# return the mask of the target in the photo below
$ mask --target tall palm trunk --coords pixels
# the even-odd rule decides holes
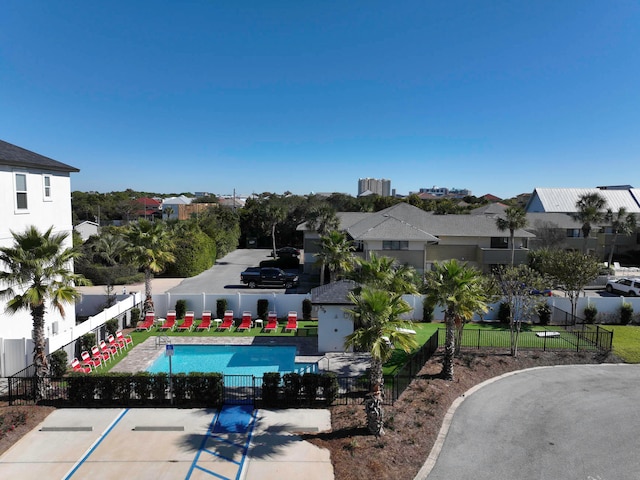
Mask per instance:
[[[451,312],[447,311],[445,314],[446,330],[445,346],[444,351],[443,366],[441,374],[445,380],[453,380],[454,376],[453,369],[453,364],[455,352],[455,315]]]
[[[145,312],[154,310],[154,305],[152,297],[152,286],[151,282],[152,278],[152,273],[150,268],[145,268],[145,298],[143,306],[143,311]]]
[[[614,234],[611,245],[611,247],[608,259],[608,268],[612,268],[612,262],[616,243],[618,235],[618,234],[617,230]]]
[[[515,231],[513,230],[511,230],[510,233],[511,254],[511,264],[513,267],[514,263],[515,247],[514,241],[515,233]]]
[[[368,430],[373,434],[377,436],[384,435],[383,391],[384,383],[382,368],[382,364],[379,360],[372,358],[370,374],[371,391],[367,396],[365,402],[365,409],[367,417],[367,422]]]
[[[46,343],[44,331],[44,318],[45,310],[44,303],[33,308],[32,307],[33,331],[32,337],[34,344],[34,350],[33,361],[35,366],[35,370],[34,374],[36,383],[34,386],[34,394],[36,402],[45,397],[45,390],[44,379],[49,373],[49,367],[46,355]]]

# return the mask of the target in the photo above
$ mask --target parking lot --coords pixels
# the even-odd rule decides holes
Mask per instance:
[[[222,292],[227,293],[249,293],[255,290],[250,289],[240,281],[240,275],[246,268],[256,266],[262,261],[271,259],[269,249],[237,249],[217,261],[213,267],[198,275],[184,280],[178,285],[167,291],[172,294],[209,293],[218,294]],[[254,291],[261,293],[270,292],[281,293],[285,292],[285,288],[261,288]],[[297,288],[287,289],[286,293],[298,293]]]

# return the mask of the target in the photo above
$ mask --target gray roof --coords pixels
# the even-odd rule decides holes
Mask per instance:
[[[353,303],[348,299],[348,295],[358,284],[352,280],[341,280],[334,282],[311,289],[311,300],[312,304],[337,305],[349,305]]]
[[[436,215],[403,202],[375,213],[369,213],[361,220],[346,227],[341,223],[341,228],[349,233],[354,240],[378,240],[382,239],[395,240],[409,240],[438,241],[438,237],[489,237],[504,236],[504,232],[500,231],[495,224],[497,216],[487,215]],[[523,229],[515,231],[515,236],[520,238],[535,236]]]
[[[471,210],[469,213],[473,215],[500,215],[504,213],[507,207],[506,205],[499,203],[491,203]]]
[[[17,146],[4,141],[0,140],[0,164],[5,165],[27,168],[35,168],[47,170],[66,172],[79,172],[80,170],[76,168]]]
[[[620,207],[624,207],[630,213],[640,213],[640,206],[638,193],[638,189],[622,190],[617,189],[611,190],[606,190],[595,188],[536,188],[528,202],[526,208],[526,212],[549,212],[572,213],[577,212],[576,204],[581,196],[596,193],[605,198],[607,203],[605,209],[609,208],[613,211],[618,211]]]

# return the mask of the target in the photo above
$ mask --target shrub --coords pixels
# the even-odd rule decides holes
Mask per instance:
[[[131,327],[135,327],[140,319],[140,314],[141,312],[139,308],[135,307],[130,310],[130,315],[129,324]]]
[[[625,325],[629,324],[632,318],[633,314],[633,308],[632,304],[625,302],[624,301],[620,308],[620,324]]]
[[[258,299],[257,304],[257,316],[263,320],[266,320],[268,311],[269,303],[270,302],[266,299]]]
[[[301,376],[297,373],[285,373],[283,377],[285,404],[291,406],[298,405],[300,401],[300,396],[302,385],[302,380]]]
[[[314,402],[317,396],[318,387],[320,386],[320,378],[318,374],[314,373],[305,373],[302,377],[302,390],[304,399],[309,406]]]
[[[82,351],[86,351],[90,352],[92,346],[96,345],[96,335],[93,333],[87,333],[83,335],[79,338],[80,344],[80,350]]]
[[[501,302],[499,306],[498,317],[500,323],[506,323],[506,324],[510,323],[510,307],[509,303],[503,302]]]
[[[338,396],[339,386],[336,373],[331,372],[329,373],[325,373],[321,375],[320,386],[323,390],[325,401],[325,406],[330,406]]]
[[[66,350],[60,349],[53,352],[50,357],[50,372],[53,377],[61,377],[66,373],[67,369],[68,356]]]
[[[281,378],[280,373],[272,372],[263,374],[262,399],[265,407],[274,407],[278,405],[278,392]]]
[[[432,322],[434,317],[434,311],[435,307],[426,297],[423,301],[423,322]]]
[[[182,299],[178,299],[175,304],[176,318],[180,319],[184,318],[185,314],[187,310],[187,304],[186,300]]]
[[[227,300],[223,298],[216,300],[216,318],[218,318],[222,319],[224,317],[224,313],[227,309]]]
[[[590,304],[586,307],[585,307],[583,311],[585,323],[591,324],[595,323],[597,317],[598,311],[596,306]]]
[[[189,234],[178,237],[174,251],[175,261],[167,266],[166,275],[170,277],[192,277],[212,267],[215,261],[216,255],[216,251],[215,242],[199,229],[197,230],[189,231]]]
[[[105,322],[105,328],[108,334],[112,335],[116,336],[115,335],[119,328],[119,321],[117,318],[113,318]]]
[[[312,304],[310,299],[304,299],[302,302],[302,312],[303,318],[306,322],[307,321],[311,320],[312,316]]]
[[[540,304],[537,308],[537,312],[541,325],[548,325],[550,322],[552,310],[548,303],[545,302]]]

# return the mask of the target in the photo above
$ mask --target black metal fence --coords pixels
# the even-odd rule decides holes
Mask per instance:
[[[122,406],[172,405],[170,384],[166,377],[144,375],[139,378],[135,375],[121,374],[96,375],[92,374],[38,378],[34,376],[35,369],[28,368],[8,379],[8,399],[10,405],[21,405],[38,403],[59,406],[76,406],[80,404],[92,406]],[[197,376],[181,374],[173,377],[173,394],[179,405],[185,406],[210,405],[206,402],[229,404],[245,404],[264,405],[263,386],[264,378],[250,375],[223,375],[221,400],[208,399],[190,393],[190,383],[198,384]],[[370,390],[370,381],[368,375],[353,377],[335,377],[335,387],[323,387],[320,383],[309,392],[302,381],[300,391],[294,395],[289,395],[284,380],[279,386],[277,396],[280,400],[275,404],[282,406],[307,406],[312,407],[363,403],[365,396]],[[392,405],[412,381],[438,347],[438,331],[393,374],[384,377],[384,404]]]
[[[596,325],[584,324],[579,325],[555,326],[542,331],[521,331],[518,337],[518,350],[534,349],[548,351],[556,350],[587,351],[611,351],[612,345],[613,332]],[[510,330],[464,329],[460,342],[460,347],[477,349],[486,348],[499,348],[510,349],[511,345]],[[441,347],[445,342],[445,329],[440,329],[439,343]]]

